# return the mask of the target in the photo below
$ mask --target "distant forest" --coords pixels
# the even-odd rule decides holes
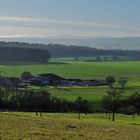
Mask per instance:
[[[132,51],[126,50],[109,50],[99,49],[81,46],[68,46],[56,44],[49,44],[45,46],[47,50],[51,53],[52,57],[82,57],[97,56],[95,57],[100,56],[125,56],[129,57],[133,59],[133,58],[137,60],[137,59],[140,60],[140,51],[134,51],[130,50]]]
[[[61,57],[78,57],[101,56],[125,56],[131,58],[133,59],[131,60],[140,60],[140,51],[118,50],[109,50],[97,49],[88,47],[80,46],[69,46],[58,44],[49,44],[45,45],[41,44],[35,44],[19,42],[0,42],[0,60],[4,61],[8,60],[25,61],[48,61],[51,56],[54,58]]]
[[[0,47],[0,62],[8,62],[6,61],[11,62],[9,61],[13,62],[17,61],[19,62],[23,61],[21,62],[48,62],[51,57],[50,53],[46,50],[37,49],[33,48],[35,49],[31,48],[27,48],[11,47]]]

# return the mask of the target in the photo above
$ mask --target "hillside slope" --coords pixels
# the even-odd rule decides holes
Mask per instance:
[[[57,44],[47,44],[49,45],[37,44],[23,43],[17,42],[0,42],[0,49],[5,48],[25,48],[40,49],[46,51],[46,50],[49,51],[52,57],[79,57],[94,56],[98,56],[102,55],[106,56],[110,55],[115,56],[125,56],[137,58],[139,59],[140,55],[140,51],[117,50],[111,50],[99,49],[87,47],[81,46],[69,46]]]
[[[140,37],[107,37],[98,37],[94,38],[88,37],[83,37],[79,38],[75,36],[60,36],[56,37],[31,37],[25,38],[27,37],[13,38],[0,38],[0,40],[15,42],[17,41],[18,42],[19,40],[23,42],[29,42],[34,43],[47,44],[51,43],[56,44],[73,45],[80,46],[88,46],[92,48],[104,49],[125,50],[140,50]]]

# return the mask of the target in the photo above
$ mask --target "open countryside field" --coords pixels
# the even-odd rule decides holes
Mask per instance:
[[[108,87],[107,86],[91,87],[81,87],[75,86],[77,87],[60,87],[56,88],[52,87],[48,87],[46,88],[47,90],[48,91],[54,96],[58,98],[65,99],[72,101],[73,101],[78,97],[80,96],[81,97],[84,99],[88,100],[90,102],[94,109],[98,109],[101,105],[101,101],[103,98],[103,97],[107,95],[106,92],[108,91]],[[128,88],[128,89],[126,88],[125,92],[121,95],[125,98],[128,97],[136,91],[140,91],[140,86],[139,86],[135,88]]]
[[[25,140],[23,139],[30,140],[72,140],[106,140],[118,140],[122,139],[127,140],[139,140],[140,124],[140,118],[135,116],[135,120],[133,120],[131,115],[129,116],[121,115],[117,115],[115,123],[112,123],[105,114],[88,114],[86,117],[83,113],[80,120],[77,119],[77,114],[51,113],[45,113],[44,112],[43,117],[39,117],[35,116],[35,113],[5,112],[1,112],[0,115],[0,121],[1,119],[0,128],[0,139],[3,140]]]
[[[34,64],[28,65],[24,64],[24,65],[15,63],[14,65],[10,64],[4,65],[0,65],[0,71],[4,71],[6,76],[20,76],[22,72],[27,71],[31,72],[32,74],[45,73],[49,73],[49,72],[57,74],[66,78],[76,78],[89,79],[93,79],[99,77],[99,78],[103,78],[109,75],[113,75],[118,77],[122,76],[125,77],[138,78],[138,77],[140,74],[140,61],[130,62],[88,62],[84,62],[64,61],[58,62],[52,62],[49,64]]]
[[[130,95],[135,91],[139,91],[140,89],[140,62],[88,62],[83,62],[67,61],[63,59],[58,59],[60,60],[50,61],[52,62],[48,64],[44,64],[18,65],[19,64],[11,65],[0,65],[0,72],[6,76],[20,76],[22,72],[27,71],[31,72],[32,74],[47,73],[52,73],[57,74],[65,78],[72,78],[91,79],[97,79],[95,78],[104,79],[108,76],[111,75],[115,76],[117,78],[121,77],[125,77],[128,78],[128,82],[124,93],[123,94],[124,98]],[[102,99],[106,94],[107,89],[109,88],[107,86],[93,87],[81,87],[75,86],[73,87],[60,87],[56,88],[52,87],[48,87],[44,88],[46,89],[54,96],[60,98],[62,98],[73,101],[79,96],[90,101],[96,109],[97,108],[102,104],[100,104]]]

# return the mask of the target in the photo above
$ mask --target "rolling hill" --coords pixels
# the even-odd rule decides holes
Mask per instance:
[[[111,50],[100,49],[88,47],[80,46],[73,45],[69,46],[58,44],[49,44],[45,45],[41,44],[35,44],[20,42],[0,42],[0,50],[2,53],[2,49],[7,48],[7,51],[6,49],[5,54],[9,53],[7,52],[13,52],[8,50],[14,48],[20,48],[24,49],[26,48],[30,49],[31,48],[34,52],[36,49],[36,53],[38,50],[38,53],[44,51],[44,52],[48,50],[52,57],[60,57],[58,58],[67,57],[79,57],[96,56],[126,56],[130,58],[135,58],[135,60],[139,60],[140,56],[140,51],[121,50],[115,50],[109,49]],[[23,51],[21,50],[20,49],[18,53],[20,53]],[[8,54],[7,56],[5,55],[2,56],[8,58]],[[42,57],[38,58],[39,59]]]
[[[21,41],[24,42],[36,43],[45,44],[50,44],[48,43],[57,44],[71,45],[82,46],[88,46],[93,48],[104,49],[126,50],[140,50],[140,37],[120,37],[116,38],[110,37],[100,37],[94,38],[88,37],[84,37],[66,36],[59,36],[57,37],[29,37],[5,38],[0,38],[0,40],[15,42]]]

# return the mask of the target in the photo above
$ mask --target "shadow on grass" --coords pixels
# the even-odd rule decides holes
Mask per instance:
[[[26,65],[65,65],[69,63],[59,62],[0,62],[0,65],[13,66]]]
[[[131,87],[126,87],[125,90],[136,90],[140,89],[140,86],[135,86]]]
[[[132,125],[136,125],[140,126],[140,124],[134,123],[129,123]]]
[[[71,89],[65,88],[56,88],[54,89],[65,91],[73,91]]]
[[[46,64],[60,65],[67,65],[69,63],[59,62],[50,62]]]

